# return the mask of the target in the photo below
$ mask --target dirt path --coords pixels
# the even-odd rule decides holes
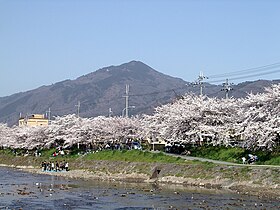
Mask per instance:
[[[240,164],[234,163],[223,161],[214,160],[206,158],[195,157],[191,156],[180,155],[169,153],[164,153],[164,154],[175,157],[179,157],[188,160],[192,160],[190,161],[196,160],[206,162],[211,162],[217,164],[233,166],[238,166],[255,167],[272,168],[280,168],[280,166],[278,165],[264,165],[248,164]]]

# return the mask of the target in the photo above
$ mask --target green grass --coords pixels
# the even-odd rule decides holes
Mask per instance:
[[[212,159],[225,161],[239,163],[241,162],[241,158],[244,156],[246,156],[246,152],[245,149],[239,148],[231,148],[221,147],[207,146],[203,146],[205,147],[200,147],[192,148],[191,151],[191,155],[194,156],[207,158]]]
[[[273,157],[269,160],[262,162],[260,163],[267,165],[280,165],[280,155],[277,157]]]
[[[217,147],[211,146],[203,146],[201,147],[190,148],[191,154],[193,156],[207,158],[211,159],[224,161],[236,163],[242,163],[242,157],[246,157],[248,160],[248,154],[252,154],[257,155],[259,159],[256,163],[257,164],[276,165],[280,165],[280,156],[279,149],[275,149],[275,152],[257,150],[259,151],[252,151],[246,150],[242,148],[235,148],[220,146],[221,147],[215,146]]]
[[[173,157],[166,155],[162,152],[158,153],[153,153],[148,151],[136,150],[106,150],[100,151],[96,153],[91,153],[84,155],[79,155],[77,151],[71,152],[63,157],[59,155],[60,156],[53,157],[52,155],[55,151],[54,147],[53,149],[45,149],[41,151],[41,157],[34,157],[32,152],[28,157],[36,159],[37,162],[44,161],[55,160],[59,161],[64,160],[74,161],[79,159],[82,160],[102,160],[117,161],[140,162],[145,162],[149,163],[153,162],[166,163],[185,163],[185,160],[178,157]],[[17,157],[13,151],[9,149],[1,149],[0,154],[2,160],[6,159],[10,159],[21,157],[26,152],[22,151],[17,151]]]
[[[13,157],[11,156],[15,156],[14,152],[12,151],[14,150],[8,149],[1,149],[0,152],[1,155],[5,155]]]
[[[69,162],[71,170],[76,169],[83,169],[93,171],[100,171],[106,173],[138,173],[150,175],[152,174],[151,166],[155,167],[155,165],[163,168],[161,173],[165,176],[188,177],[188,178],[211,179],[218,177],[224,178],[232,180],[243,181],[251,180],[255,169],[247,166],[241,167],[218,165],[210,162],[194,161],[187,161],[183,159],[166,155],[163,152],[155,153],[147,151],[133,150],[106,150],[95,153],[90,153],[86,155],[79,155],[75,153],[71,153],[63,157],[59,156],[55,157],[51,156],[55,149],[45,150],[42,151],[42,157],[29,156],[25,157],[21,156],[15,156],[12,150],[4,149],[6,150],[0,150],[0,163],[11,165],[32,165],[36,167],[40,167],[42,161],[46,160],[47,161],[60,161],[65,160]],[[262,180],[267,178],[272,179],[275,183],[279,182],[279,169],[269,169],[269,173],[265,167],[262,175],[262,179],[253,180],[256,184],[261,183]],[[243,150],[233,150],[231,147],[228,151],[226,148],[220,148],[220,151],[216,148],[215,152],[217,153],[215,157],[220,157],[228,159],[228,156],[238,157],[235,155],[240,155],[243,153],[237,153]],[[275,157],[267,161],[275,164],[279,163],[280,157]],[[204,151],[201,149],[199,151],[201,155]],[[257,172],[262,172],[262,169],[257,169]],[[98,162],[93,160],[106,160]],[[115,161],[128,161],[126,162],[113,162]],[[115,167],[117,163],[119,167]],[[160,163],[158,164],[152,164],[154,163]]]
[[[152,153],[147,151],[135,150],[121,150],[123,151],[115,150],[106,150],[96,153],[92,153],[85,156],[85,159],[90,160],[115,160],[120,161],[141,162],[151,162],[172,163],[182,163],[186,161],[180,158],[168,156],[161,152],[159,153]]]
[[[145,162],[149,163],[153,162],[166,163],[175,163],[198,164],[209,165],[209,168],[213,167],[211,163],[199,162],[193,161],[188,163],[183,159],[179,157],[174,157],[166,155],[162,152],[156,153],[140,150],[104,150],[97,153],[92,153],[85,155],[80,155],[81,151],[77,149],[73,149],[68,151],[64,157],[58,156],[54,158],[59,161],[65,159],[71,160],[75,161],[76,159],[85,160],[111,160],[135,162]],[[236,163],[241,163],[243,156],[247,158],[250,153],[258,156],[259,160],[256,164],[275,165],[280,165],[280,160],[279,149],[273,152],[267,151],[249,151],[242,148],[237,148],[206,146],[201,147],[196,147],[188,148],[191,152],[191,156],[202,157],[211,159],[218,160],[226,161]],[[52,149],[45,149],[41,151],[42,156],[35,159],[40,160],[47,160],[54,159],[52,155],[56,149]],[[0,149],[0,154],[4,159],[16,157],[14,150],[8,149]],[[17,149],[17,156],[20,157],[25,154],[25,150]],[[33,152],[30,152],[31,157],[32,156]]]
[[[45,149],[41,151],[41,157],[46,158],[52,157],[52,154],[57,150],[54,148],[50,149]]]

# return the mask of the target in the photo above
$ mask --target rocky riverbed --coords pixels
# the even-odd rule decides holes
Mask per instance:
[[[77,161],[71,163],[73,169],[67,172],[44,172],[39,168],[20,166],[16,166],[28,172],[35,173],[46,174],[54,176],[60,176],[79,179],[80,178],[87,180],[97,180],[115,182],[120,181],[134,183],[155,183],[164,185],[169,184],[173,184],[185,186],[194,186],[212,189],[226,189],[238,194],[253,195],[261,197],[275,198],[280,200],[280,170],[276,168],[271,168],[228,166],[214,165],[210,163],[210,166],[198,163],[199,164],[178,164],[156,163],[125,162],[119,161]]]
[[[185,186],[194,186],[212,189],[223,189],[230,190],[235,193],[280,199],[280,168],[239,166],[233,166],[221,165],[207,162],[193,161],[186,161],[180,164],[176,163],[140,162],[119,161],[89,160],[82,158],[68,159],[70,166],[70,171],[66,173],[58,173],[42,172],[41,167],[41,163],[42,159],[29,156],[27,157],[9,157],[4,155],[0,155],[0,162],[7,166],[16,167],[32,173],[40,173],[55,176],[60,176],[79,179],[80,178],[87,180],[98,180],[114,182],[118,181],[136,183],[140,183],[175,184]]]
[[[73,170],[69,172],[42,172],[38,169],[30,167],[21,167],[16,169],[12,168],[0,167],[0,174],[1,178],[0,187],[0,208],[3,209],[115,209],[119,210],[124,209],[212,209],[279,209],[280,205],[279,199],[266,197],[239,194],[227,189],[209,189],[202,187],[196,187],[165,183],[132,183],[125,180],[121,182],[108,177],[98,178],[104,181],[96,180],[93,174],[83,170]]]

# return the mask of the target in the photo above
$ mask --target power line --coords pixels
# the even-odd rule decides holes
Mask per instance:
[[[261,72],[269,70],[280,67],[280,62],[276,63],[275,63],[258,67],[251,68],[235,71],[226,73],[211,75],[209,77],[210,79],[214,78],[227,77],[238,75],[255,73],[257,72]]]
[[[262,76],[271,74],[275,73],[280,72],[280,69],[276,69],[278,70],[275,70],[267,72],[253,74],[247,75],[236,77],[230,78],[231,81],[243,79],[256,77],[257,76]],[[217,83],[225,81],[223,80],[225,79],[221,79],[219,80],[213,80],[211,81],[210,79],[209,83]]]
[[[74,111],[74,107],[69,107],[67,108],[53,109],[52,108],[52,112],[66,111]]]
[[[177,90],[180,90],[185,89],[189,86],[185,85],[177,88],[168,89],[163,91],[156,91],[148,93],[138,94],[134,94],[129,96],[139,96],[154,95],[164,93],[173,92]]]
[[[276,62],[278,63],[275,63],[258,67],[250,68],[237,71],[233,72],[211,75],[209,77],[205,77],[202,73],[199,75],[197,84],[201,85],[200,86],[200,95],[202,95],[202,88],[203,80],[207,78],[208,79],[228,77],[232,81],[260,76],[277,73],[280,72],[280,62]],[[156,91],[148,93],[138,94],[128,95],[133,97],[136,96],[140,96],[155,95],[164,93],[173,92],[175,93],[175,96],[177,96],[176,92],[174,91],[185,89],[190,86],[191,83],[188,84],[180,87],[169,89],[162,91]],[[83,103],[90,105],[97,104],[97,102],[89,102],[89,99],[83,101],[82,102],[78,101],[78,105],[74,105],[77,107],[78,117],[80,113],[80,104]],[[217,83],[224,82],[225,79],[219,79],[217,80],[211,80],[206,83]],[[60,111],[73,110],[73,106],[68,108],[64,108],[60,109],[52,110],[54,112]],[[224,85],[224,89],[222,90],[226,91],[226,94],[230,91],[229,87],[225,86],[225,82]],[[128,88],[126,91],[126,110],[128,109],[127,106],[128,92]],[[231,76],[236,76],[234,77],[229,77]],[[127,117],[128,113],[126,113]],[[212,95],[214,94],[209,94]]]

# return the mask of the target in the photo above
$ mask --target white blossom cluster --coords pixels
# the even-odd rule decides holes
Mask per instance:
[[[140,137],[135,135],[141,127],[139,119],[135,118],[109,117],[111,118],[101,116],[93,118],[80,118],[73,114],[61,117],[57,117],[52,121],[51,125],[45,127],[37,126],[30,127],[26,126],[21,127],[15,126],[11,128],[4,124],[0,124],[0,146],[11,148],[23,148],[27,149],[42,148],[48,148],[58,142],[62,146],[67,147],[76,144],[89,144],[108,141],[113,142],[124,141],[127,137],[136,138]]]
[[[191,143],[195,145],[204,144],[240,146],[250,149],[263,148],[261,149],[272,150],[275,146],[279,145],[280,133],[280,84],[278,84],[266,89],[266,93],[256,94],[257,95],[249,94],[246,98],[240,99],[221,99],[197,96],[192,94],[187,94],[180,99],[172,103],[157,107],[153,115],[145,115],[141,117],[126,118],[120,117],[105,117],[101,116],[93,118],[79,118],[74,115],[68,115],[61,117],[56,117],[48,127],[29,127],[25,126],[21,127],[16,126],[10,127],[4,124],[0,124],[0,146],[12,148],[21,148],[32,149],[38,147],[49,147],[56,142],[60,142],[64,146],[71,146],[75,144],[92,144],[100,142],[120,142],[124,141],[128,138],[147,139],[154,141],[161,139],[171,142]]]
[[[178,100],[173,103],[156,108],[154,115],[146,116],[144,118],[145,129],[153,135],[161,137],[172,142],[176,141],[180,142],[198,144],[210,143],[214,145],[239,146],[251,149],[267,149],[272,150],[275,146],[279,145],[280,137],[280,84],[278,84],[266,89],[266,93],[256,94],[257,95],[249,94],[246,98],[238,99],[221,99],[196,96],[192,94],[185,95],[182,99]]]

